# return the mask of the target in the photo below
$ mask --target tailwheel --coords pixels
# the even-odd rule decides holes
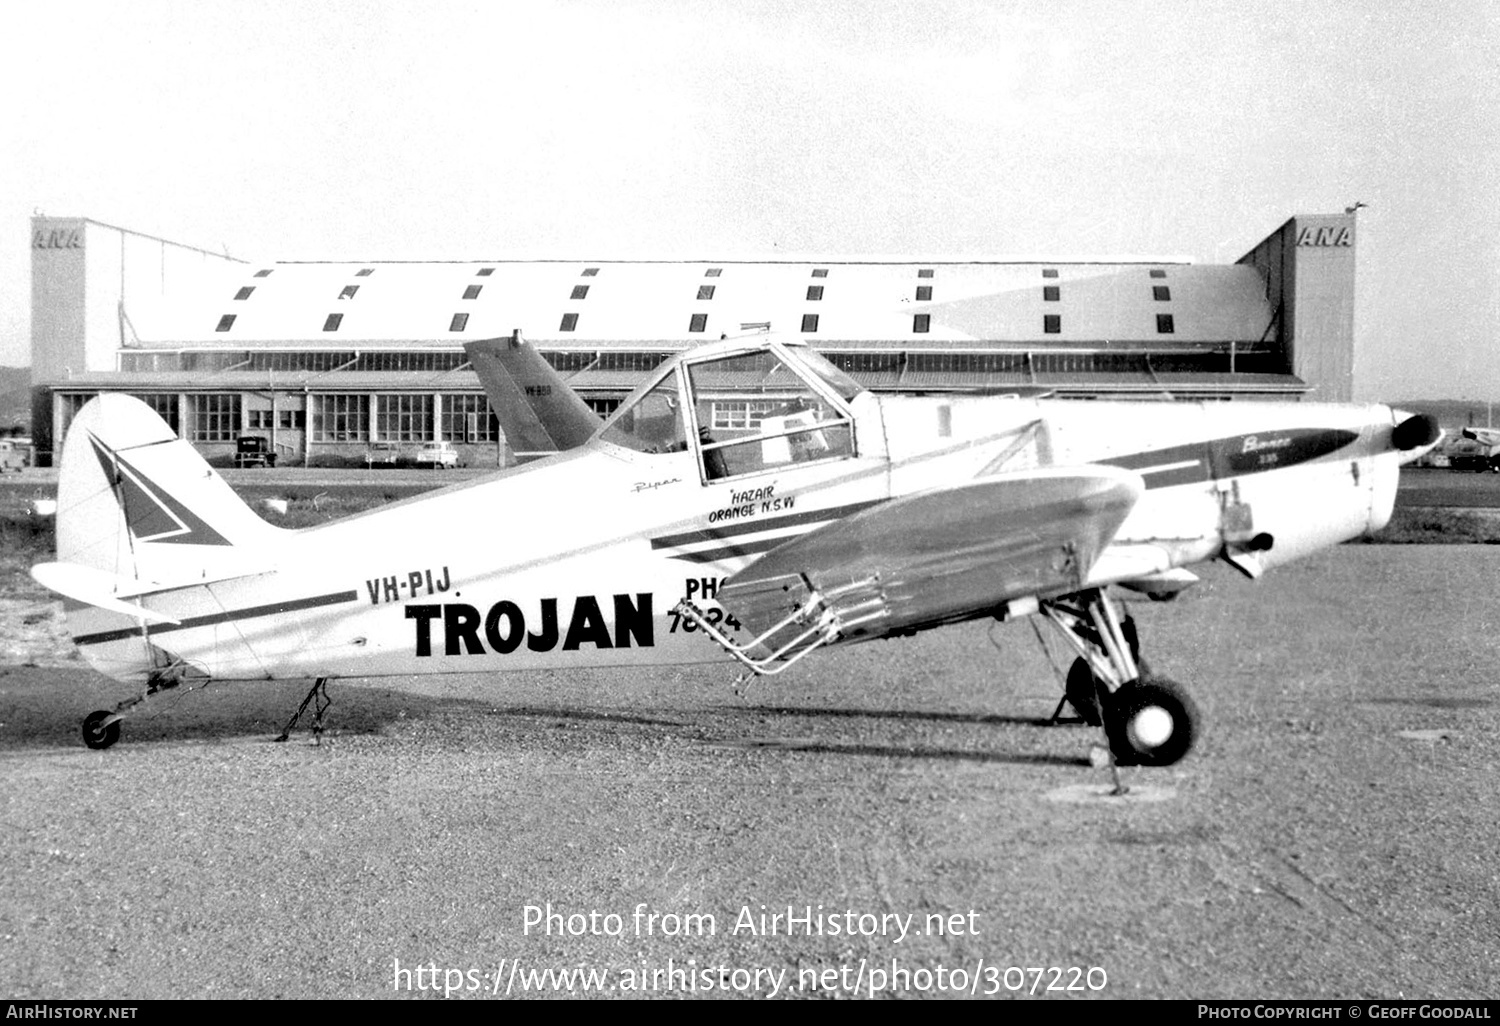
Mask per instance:
[[[1119,765],[1164,766],[1175,764],[1190,752],[1198,730],[1199,714],[1195,704],[1181,685],[1166,678],[1155,677],[1141,679],[1121,687],[1105,700],[1104,727],[1115,762]]]
[[[120,734],[120,718],[113,712],[106,710],[99,710],[89,714],[82,723],[82,735],[84,742],[88,748],[99,750],[106,749],[118,741]]]

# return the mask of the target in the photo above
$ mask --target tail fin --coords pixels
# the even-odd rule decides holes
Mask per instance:
[[[586,442],[600,426],[601,419],[581,400],[534,348],[528,345],[517,330],[511,337],[465,343],[465,350],[479,377],[511,449],[519,456],[533,456],[572,449]]]
[[[63,450],[58,484],[57,555],[59,564],[88,571],[92,580],[114,579],[116,597],[237,576],[268,568],[266,547],[286,533],[260,519],[186,441],[181,440],[147,405],[129,396],[105,394],[87,403],[73,420]]]

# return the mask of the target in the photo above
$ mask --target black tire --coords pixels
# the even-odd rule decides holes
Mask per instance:
[[[120,720],[117,719],[105,725],[105,721],[114,714],[106,710],[99,710],[89,714],[82,723],[82,735],[85,745],[89,748],[99,750],[106,749],[118,741],[120,733]]]
[[[1182,686],[1166,678],[1146,678],[1119,689],[1105,702],[1105,730],[1117,765],[1168,766],[1181,760],[1192,749],[1198,730],[1199,714],[1195,704]],[[1164,737],[1143,736],[1143,729],[1155,734],[1164,728],[1166,732]]]
[[[1098,680],[1091,667],[1085,659],[1080,657],[1075,659],[1066,677],[1065,694],[1068,702],[1078,716],[1088,725],[1096,727],[1102,725],[1102,713],[1098,695]]]

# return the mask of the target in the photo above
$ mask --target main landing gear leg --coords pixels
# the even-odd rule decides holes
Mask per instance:
[[[1085,720],[1103,727],[1118,793],[1123,793],[1116,769],[1119,765],[1167,766],[1181,760],[1192,747],[1199,718],[1196,707],[1182,685],[1149,672],[1139,654],[1139,639],[1133,622],[1102,589],[1093,589],[1065,599],[1043,602],[1040,610],[1058,629],[1078,654],[1065,684],[1066,697]]]
[[[296,712],[287,723],[281,735],[275,738],[275,743],[288,741],[291,731],[310,704],[315,703],[312,730],[316,744],[321,744],[321,735],[324,729],[323,720],[324,713],[331,705],[331,699],[326,690],[327,677],[319,677],[307,694]]]

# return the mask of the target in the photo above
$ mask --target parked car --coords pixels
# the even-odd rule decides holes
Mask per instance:
[[[446,469],[458,467],[458,453],[451,443],[445,442],[429,442],[423,444],[416,454],[415,461],[419,467],[430,467],[436,469]]]
[[[1450,443],[1445,449],[1449,468],[1456,471],[1484,472],[1500,469],[1500,463],[1491,447],[1470,439],[1462,439]]]
[[[367,468],[371,468],[375,466],[390,467],[396,467],[412,462],[412,455],[409,449],[399,443],[391,442],[374,442],[369,445],[364,457]]]
[[[30,439],[13,438],[0,438],[0,474],[13,469],[19,472],[23,471],[32,464],[32,447]]]
[[[1449,459],[1449,467],[1454,470],[1480,472],[1500,472],[1500,456],[1494,457],[1482,452],[1464,452],[1453,454]]]
[[[277,455],[267,438],[260,436],[239,436],[236,440],[236,448],[234,463],[237,468],[261,467],[272,468],[276,465]]]

